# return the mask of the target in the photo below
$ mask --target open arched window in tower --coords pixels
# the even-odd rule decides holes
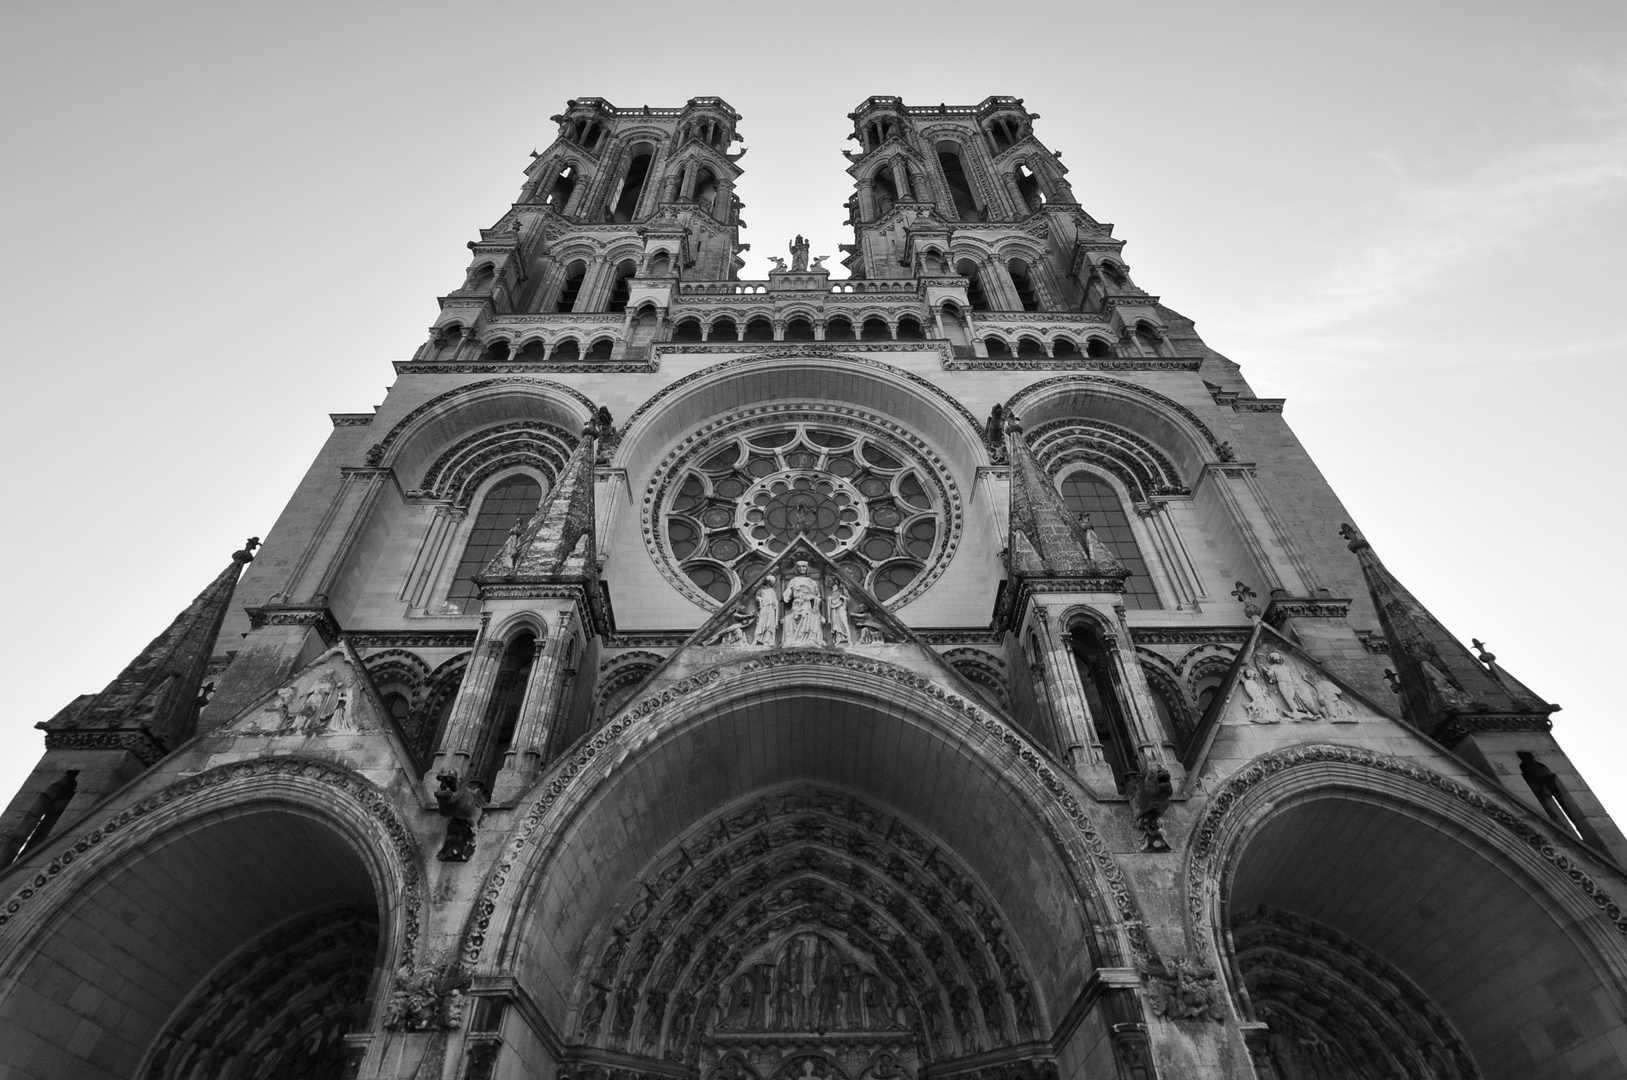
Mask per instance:
[[[587,268],[585,261],[577,260],[568,264],[555,307],[556,312],[570,312],[574,310],[585,278]]]
[[[653,159],[653,148],[646,144],[639,144],[632,148],[630,160],[611,214],[611,220],[617,223],[630,223],[637,212]]]
[[[555,210],[562,213],[567,205],[576,185],[577,179],[577,170],[572,166],[566,166],[555,175],[541,201]]]
[[[1099,631],[1087,621],[1073,626],[1070,636],[1070,643],[1092,722],[1106,762],[1111,767],[1115,782],[1122,792],[1125,788],[1129,772],[1139,770],[1138,753],[1126,715],[1111,657]]]
[[[944,175],[955,210],[960,220],[970,222],[983,221],[983,215],[962,162],[959,146],[951,142],[941,142],[936,148],[940,166]]]
[[[1035,213],[1045,205],[1046,197],[1037,177],[1025,164],[1020,164],[1015,171],[1016,186],[1025,204],[1020,209]]]
[[[1039,311],[1041,306],[1028,264],[1020,259],[1013,259],[1008,264],[1008,270],[1022,310],[1027,311]]]
[[[729,342],[740,340],[736,323],[730,318],[720,318],[713,323],[707,336],[707,340]]]
[[[607,303],[606,310],[610,312],[625,312],[631,295],[631,279],[636,275],[637,265],[634,260],[629,259],[623,261],[617,266],[615,276]]]
[[[815,333],[813,325],[807,318],[795,317],[787,321],[784,333],[784,341],[815,341]]]
[[[536,512],[542,498],[542,489],[538,481],[524,474],[516,474],[501,480],[487,492],[470,533],[447,599],[448,606],[467,612],[477,600],[477,590],[474,580],[498,553],[516,521],[525,522]]]
[[[956,264],[955,272],[967,280],[966,290],[968,304],[973,312],[985,312],[990,309],[977,265],[969,260],[962,260]]]
[[[709,168],[701,167],[696,175],[693,192],[693,200],[707,213],[717,216],[718,198],[720,187],[715,175]]]
[[[846,316],[834,316],[827,321],[825,332],[825,341],[848,341],[855,340],[855,332],[851,322]]]
[[[691,317],[681,320],[674,328],[672,340],[679,342],[697,342],[703,339],[702,327],[699,320]]]
[[[493,684],[491,693],[469,765],[468,777],[482,783],[486,797],[490,798],[496,777],[514,737],[536,651],[536,638],[530,631],[522,631],[509,641]]]
[[[1062,478],[1060,488],[1065,504],[1076,514],[1087,515],[1098,536],[1131,572],[1124,585],[1125,607],[1139,609],[1160,609],[1162,605],[1118,493],[1109,482],[1089,472],[1075,471]]]
[[[946,544],[943,485],[916,455],[881,435],[815,423],[783,423],[749,429],[703,445],[675,469],[665,488],[661,533],[665,550],[689,585],[715,600],[727,599],[801,536],[831,557],[844,572],[884,601],[910,590],[926,569],[941,558]]]
[[[891,168],[883,167],[874,175],[873,190],[875,206],[875,216],[880,217],[889,213],[898,201],[899,191]]]
[[[774,340],[773,327],[772,323],[768,318],[759,316],[748,320],[742,337],[742,341],[757,342],[769,342]]]

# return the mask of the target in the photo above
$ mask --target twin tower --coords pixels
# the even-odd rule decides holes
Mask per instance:
[[[665,110],[572,100],[513,203],[472,241],[465,275],[377,408],[344,413],[262,544],[251,540],[112,683],[42,719],[46,753],[0,818],[0,1075],[21,1078],[515,1080],[1516,1080],[1627,1076],[1627,842],[1554,737],[1552,706],[1477,643],[1466,648],[1388,571],[1267,398],[1181,314],[1134,283],[1113,230],[1087,214],[1020,98],[923,107],[875,96],[854,111],[846,276],[798,236],[762,280],[741,279],[738,114],[716,97]]]

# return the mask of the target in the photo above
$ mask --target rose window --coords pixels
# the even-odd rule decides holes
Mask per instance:
[[[851,578],[885,601],[907,594],[945,547],[942,486],[912,454],[881,435],[808,423],[752,429],[709,444],[673,470],[662,525],[664,544],[686,580],[715,601],[725,600],[801,537],[826,554]]]

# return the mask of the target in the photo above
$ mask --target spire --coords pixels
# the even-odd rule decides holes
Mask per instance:
[[[483,583],[587,583],[597,580],[597,560],[595,538],[594,468],[599,439],[614,433],[609,410],[601,407],[584,428],[580,442],[562,470],[559,479],[527,524],[516,523],[506,543],[477,579]]]
[[[1389,645],[1399,691],[1410,720],[1449,746],[1484,725],[1479,719],[1520,717],[1529,722],[1520,729],[1548,729],[1547,717],[1559,707],[1545,702],[1496,665],[1494,655],[1483,652],[1477,659],[1384,567],[1364,537],[1348,523],[1339,530],[1358,559]],[[1503,721],[1496,727],[1508,729]]]
[[[1013,577],[1127,577],[1129,571],[1098,537],[1086,518],[1072,513],[1024,440],[1020,423],[1015,414],[1004,412],[1003,419],[1007,454],[1011,468],[1010,491],[1010,567]]]
[[[99,694],[82,696],[44,724],[49,749],[55,736],[67,746],[73,743],[59,734],[68,731],[120,731],[143,734],[154,745],[137,754],[145,759],[172,749],[194,733],[201,689],[213,649],[243,566],[252,561],[259,539],[251,537],[240,551],[234,552],[227,567]]]

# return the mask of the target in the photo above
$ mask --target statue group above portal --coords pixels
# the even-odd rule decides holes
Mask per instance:
[[[815,571],[807,560],[798,560],[781,585],[779,576],[771,572],[763,575],[752,588],[751,593],[720,630],[706,639],[705,644],[763,647],[802,648],[840,647],[884,643],[890,639],[883,623],[870,612],[838,573]]]

